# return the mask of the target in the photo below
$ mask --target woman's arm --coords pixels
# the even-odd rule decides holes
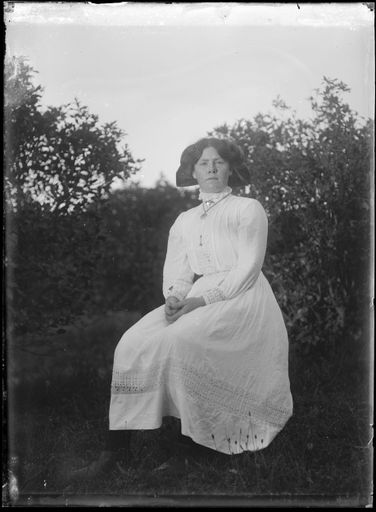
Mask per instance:
[[[166,256],[163,271],[163,293],[166,300],[169,297],[175,297],[180,300],[184,299],[192,287],[193,283],[194,273],[189,264],[187,252],[182,234],[182,225],[181,218],[181,214],[170,229]]]
[[[247,207],[242,210],[240,214],[238,233],[238,259],[237,264],[227,275],[217,288],[212,289],[203,294],[206,305],[212,303],[222,300],[230,299],[243,292],[249,289],[253,286],[260,274],[265,255],[267,242],[268,224],[266,213],[261,204],[256,200],[252,200]]]

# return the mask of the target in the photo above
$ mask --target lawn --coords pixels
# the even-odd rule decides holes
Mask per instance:
[[[138,313],[111,313],[83,325],[67,328],[66,332],[47,339],[35,340],[24,349],[8,348],[8,459],[9,479],[3,490],[3,504],[10,506],[35,505],[155,505],[174,506],[178,503],[193,505],[204,502],[223,506],[230,500],[231,504],[302,505],[364,506],[371,501],[372,448],[370,424],[372,420],[370,408],[368,351],[354,347],[351,354],[338,348],[324,354],[315,348],[306,353],[290,349],[290,375],[295,414],[270,446],[259,452],[229,456],[198,447],[184,448],[178,444],[179,421],[168,417],[160,430],[137,432],[132,443],[133,460],[120,471],[114,471],[89,483],[72,482],[68,487],[64,477],[71,468],[79,467],[97,456],[103,444],[107,420],[113,350],[123,331],[138,319]],[[171,456],[176,457],[168,469],[158,469]]]

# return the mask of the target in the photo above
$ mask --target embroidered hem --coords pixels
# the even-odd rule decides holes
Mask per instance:
[[[242,419],[247,419],[260,424],[268,423],[281,428],[291,416],[290,411],[279,406],[261,399],[244,389],[235,387],[226,382],[209,375],[209,374],[172,357],[154,364],[152,367],[142,370],[126,371],[120,368],[114,368],[113,373],[111,390],[113,395],[126,394],[139,394],[152,392],[163,386],[168,382],[172,389],[183,388],[185,392],[198,406],[204,403],[221,411]]]

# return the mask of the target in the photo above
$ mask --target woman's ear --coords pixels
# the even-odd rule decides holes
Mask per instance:
[[[192,176],[197,182],[197,178],[196,173],[194,168],[192,172]]]

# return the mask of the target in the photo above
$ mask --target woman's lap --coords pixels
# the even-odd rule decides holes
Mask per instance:
[[[275,309],[275,298],[267,289],[265,293],[255,293],[251,290],[242,295],[229,301],[223,301],[201,307],[181,317],[170,325],[165,318],[164,306],[160,306],[143,317],[122,336],[115,351],[115,366],[128,366],[133,363],[144,367],[152,361],[172,357],[186,359],[194,361],[198,358],[215,357],[215,352],[233,350],[240,351],[249,346],[253,345],[255,349],[261,345],[266,349],[265,343],[267,338],[272,338],[283,335],[283,321],[279,308]]]

